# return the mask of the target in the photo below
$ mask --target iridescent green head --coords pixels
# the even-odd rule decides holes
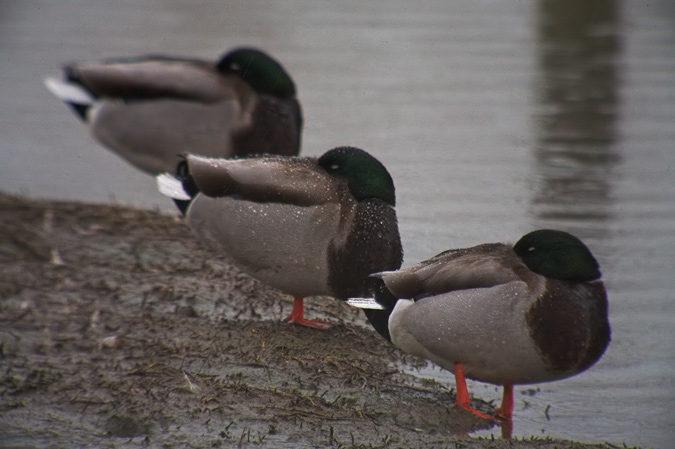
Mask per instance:
[[[296,91],[294,83],[290,76],[278,62],[265,53],[259,50],[251,48],[241,48],[232,51],[225,55],[220,61],[217,66],[218,71],[224,74],[234,74],[240,77],[250,85],[257,92],[282,98],[295,97]]]
[[[580,239],[566,232],[546,229],[542,229],[526,234],[514,245],[514,251],[531,271],[550,278],[568,281],[585,282],[600,278],[599,265],[589,249]]]
[[[383,201],[391,206],[395,206],[395,190],[393,181],[389,173],[382,163],[365,151],[352,147],[339,147],[329,151],[319,158],[318,162],[328,173],[347,178],[350,193],[359,201],[376,198]]]

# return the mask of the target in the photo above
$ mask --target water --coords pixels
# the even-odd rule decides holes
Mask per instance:
[[[335,146],[353,144],[374,153],[390,170],[397,184],[399,219],[408,265],[446,249],[493,241],[513,241],[535,227],[553,227],[576,233],[588,243],[600,261],[608,288],[613,341],[604,358],[589,371],[569,380],[539,385],[533,397],[516,392],[514,436],[536,435],[668,447],[675,436],[672,413],[675,402],[675,298],[672,281],[675,265],[675,5],[669,0],[635,2],[567,0],[533,1],[437,1],[372,3],[354,2],[286,2],[158,1],[90,2],[86,0],[37,1],[0,3],[0,190],[39,197],[120,203],[172,212],[172,205],[154,190],[154,182],[97,145],[71,113],[42,87],[41,80],[67,61],[161,52],[215,58],[230,47],[241,44],[261,46],[282,61],[296,80],[306,119],[303,154],[316,156]],[[499,399],[496,387],[475,382],[469,387],[476,396]],[[424,372],[452,386],[450,373],[430,368]]]

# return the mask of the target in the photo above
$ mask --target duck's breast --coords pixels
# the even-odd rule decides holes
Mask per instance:
[[[188,211],[188,221],[193,230],[203,239],[216,245],[244,272],[271,286],[290,294],[303,296],[328,295],[328,246],[338,232],[339,220],[339,205],[335,203],[305,207],[275,203],[259,203],[227,197],[215,198],[198,195]]]
[[[597,362],[604,353],[610,341],[610,327],[608,319],[607,298],[604,284],[600,281],[585,283],[571,283],[547,278],[546,291],[528,311],[526,317],[531,336],[539,351],[552,369],[564,375],[572,375],[585,370]]]

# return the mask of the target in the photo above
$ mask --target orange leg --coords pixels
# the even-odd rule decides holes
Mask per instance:
[[[293,308],[291,313],[286,319],[287,322],[314,328],[321,330],[325,330],[331,327],[331,324],[323,321],[311,320],[304,320],[304,310],[303,297],[299,296],[293,296]]]
[[[503,439],[510,439],[512,436],[513,427],[513,423],[511,419],[506,420],[498,421],[498,423],[501,429],[501,435]]]
[[[456,383],[456,401],[454,406],[461,408],[481,418],[489,420],[494,420],[494,418],[486,415],[470,407],[470,400],[466,383],[464,372],[460,362],[454,362],[454,371]]]
[[[499,408],[495,409],[495,414],[500,418],[507,420],[511,420],[514,403],[513,396],[513,384],[505,384],[503,387],[503,393],[502,402]]]
[[[511,437],[513,427],[512,414],[514,404],[513,395],[513,384],[503,384],[503,392],[502,403],[495,411],[496,418],[500,424],[502,431],[502,438],[506,439],[510,439]]]

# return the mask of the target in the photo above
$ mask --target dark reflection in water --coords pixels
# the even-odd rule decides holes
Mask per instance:
[[[619,35],[619,2],[615,0],[553,0],[539,2],[538,27],[538,66],[540,71],[538,81],[537,142],[534,156],[537,178],[532,205],[539,226],[553,220],[570,221],[570,227],[600,227],[611,216],[611,178],[613,166],[620,160],[615,145],[620,101],[618,91],[617,60],[621,50]]]

